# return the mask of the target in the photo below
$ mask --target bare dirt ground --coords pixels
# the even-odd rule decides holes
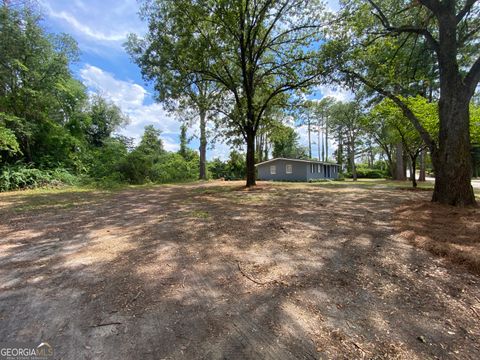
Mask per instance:
[[[256,191],[245,191],[238,182],[210,183],[123,190],[115,193],[81,192],[24,195],[17,193],[0,195],[0,340],[5,341],[47,341],[55,348],[55,358],[70,359],[424,359],[480,359],[480,277],[470,269],[413,246],[417,232],[424,231],[425,227],[415,227],[417,220],[410,212],[420,206],[428,206],[429,191],[414,192],[384,188],[290,184],[261,184]],[[461,215],[444,221],[444,228],[469,226]],[[479,210],[467,210],[474,220],[480,216]],[[423,212],[418,220],[429,223]],[[480,232],[467,232],[475,238]]]

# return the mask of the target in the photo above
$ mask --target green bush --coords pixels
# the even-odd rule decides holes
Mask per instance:
[[[357,174],[357,178],[367,178],[376,179],[389,177],[386,171],[377,169],[363,168],[360,167],[356,169]],[[353,177],[351,172],[348,172],[343,175],[347,178],[351,178]]]
[[[65,169],[60,168],[52,170],[43,170],[22,164],[15,165],[5,165],[2,169],[0,175],[0,191],[7,191],[30,188],[53,186],[72,185],[77,182],[77,177]]]
[[[120,183],[124,181],[124,177],[122,175],[124,164],[128,164],[127,157],[127,148],[125,143],[121,139],[115,138],[104,141],[103,145],[100,149],[95,149],[92,153],[91,165],[88,173],[89,177],[97,183]]]
[[[151,181],[159,183],[167,183],[189,181],[198,180],[199,174],[198,162],[199,162],[198,156],[194,156],[191,160],[187,160],[178,153],[167,153],[159,158],[159,162],[153,165],[150,177]]]
[[[209,172],[213,179],[223,178],[226,180],[240,180],[245,178],[246,168],[245,155],[236,151],[231,151],[230,156],[228,160],[224,162],[218,159],[219,158],[213,160],[208,164]]]
[[[127,155],[127,156],[121,163],[118,170],[119,172],[118,177],[123,181],[125,181],[131,184],[144,184],[152,181],[152,169],[157,159],[142,152],[137,150],[134,150]]]

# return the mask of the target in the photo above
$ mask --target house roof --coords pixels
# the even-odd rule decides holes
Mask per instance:
[[[274,158],[269,160],[255,164],[255,166],[257,166],[273,162],[279,160],[289,161],[294,162],[298,162],[309,163],[327,165],[331,165],[340,166],[337,164],[335,164],[324,162],[313,160],[292,159],[290,158]]]

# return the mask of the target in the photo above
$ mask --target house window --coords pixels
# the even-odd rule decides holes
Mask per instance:
[[[276,167],[275,165],[271,165],[270,168],[270,174],[272,175],[276,174]]]
[[[290,164],[286,164],[286,172],[287,174],[291,174],[292,172],[292,165]]]

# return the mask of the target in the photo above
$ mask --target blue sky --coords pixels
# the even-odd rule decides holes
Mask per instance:
[[[137,138],[142,134],[145,125],[153,124],[162,131],[162,137],[166,149],[172,151],[178,149],[179,123],[175,118],[166,113],[161,105],[154,102],[152,87],[144,82],[137,66],[131,62],[122,45],[128,33],[145,34],[147,25],[140,20],[138,15],[139,5],[138,0],[104,0],[100,1],[86,0],[39,0],[40,6],[45,18],[44,25],[49,32],[65,32],[74,37],[78,43],[81,53],[80,61],[72,66],[75,76],[85,84],[91,92],[96,92],[116,103],[130,118],[130,124],[120,130],[121,134]],[[225,144],[218,143],[207,151],[208,158],[219,157],[225,160],[230,150]],[[322,88],[319,93],[343,99],[349,95],[345,92],[326,88]],[[192,148],[198,148],[198,142],[195,138],[196,129],[192,128],[189,135],[194,137],[190,144]],[[302,143],[306,142],[306,129],[298,128]],[[330,0],[327,5],[334,10],[338,7],[337,0]]]

